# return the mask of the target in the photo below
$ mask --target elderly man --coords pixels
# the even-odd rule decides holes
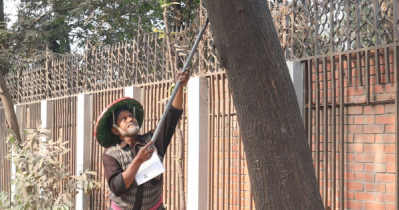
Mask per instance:
[[[143,122],[143,110],[142,106],[139,102],[132,98],[125,97],[117,100],[107,106],[97,121],[95,129],[95,135],[100,145],[106,148],[103,154],[103,162],[106,178],[111,192],[108,197],[111,201],[110,210],[155,210],[164,209],[162,196],[163,190],[163,177],[160,175],[141,185],[137,185],[135,178],[136,174],[142,163],[150,159],[155,149],[161,161],[163,159],[176,127],[178,121],[182,114],[183,88],[189,79],[189,75],[186,71],[186,74],[178,73],[178,80],[182,83],[172,104],[164,124],[159,125],[161,130],[159,135],[154,143],[154,148],[148,147],[154,142],[150,142],[154,131],[153,130],[143,135],[139,135],[140,128]]]

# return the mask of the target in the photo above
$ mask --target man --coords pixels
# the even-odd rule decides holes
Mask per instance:
[[[161,130],[155,142],[151,142],[151,138],[155,130],[153,130],[143,135],[137,135],[143,122],[143,110],[142,106],[139,102],[132,98],[127,97],[119,99],[112,103],[103,111],[96,124],[95,133],[97,140],[102,146],[106,148],[103,154],[103,162],[106,180],[111,191],[108,197],[111,201],[110,210],[155,210],[164,209],[162,196],[163,190],[163,177],[160,175],[141,185],[137,186],[135,179],[136,174],[141,164],[150,159],[155,150],[162,161],[176,127],[178,120],[182,114],[183,88],[189,79],[189,73],[182,74],[180,71],[178,74],[178,80],[181,84],[163,125],[159,125]],[[148,147],[153,143],[155,148]]]

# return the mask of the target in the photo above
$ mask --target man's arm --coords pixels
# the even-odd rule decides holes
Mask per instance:
[[[177,73],[178,77],[177,79],[181,84],[177,92],[173,102],[172,101],[172,106],[177,109],[180,110],[184,109],[183,108],[182,106],[183,98],[183,87],[186,86],[187,83],[190,77],[189,73],[187,70],[184,74],[181,72],[179,72]]]
[[[150,142],[140,149],[138,153],[126,170],[123,172],[122,173],[123,180],[126,188],[127,189],[132,185],[135,179],[135,177],[142,163],[150,159],[154,151],[154,149],[153,148],[149,149],[147,148],[154,142]]]

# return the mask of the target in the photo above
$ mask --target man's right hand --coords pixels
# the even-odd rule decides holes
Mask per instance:
[[[147,149],[153,144],[153,141],[149,141],[151,142],[147,143],[144,147],[140,148],[140,149],[136,157],[139,162],[142,163],[150,159],[154,151],[154,148]]]

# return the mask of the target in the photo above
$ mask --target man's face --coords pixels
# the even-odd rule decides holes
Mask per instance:
[[[129,133],[133,133],[137,134],[139,132],[140,128],[138,121],[134,117],[132,113],[126,110],[120,113],[116,121],[116,124],[124,131]]]

